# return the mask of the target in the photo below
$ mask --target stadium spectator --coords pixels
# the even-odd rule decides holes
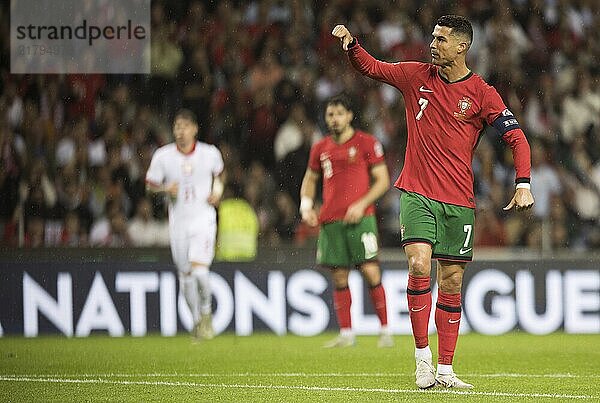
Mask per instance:
[[[96,108],[97,98],[106,85],[106,80],[105,76],[98,74],[87,75],[79,74],[71,74],[66,77],[66,115],[69,120],[83,116],[90,120],[94,120],[96,113]]]
[[[554,195],[551,200],[551,208],[549,220],[550,230],[550,237],[551,249],[562,249],[570,246],[570,240],[572,237],[570,233],[575,227],[573,218],[569,216],[568,212],[565,206],[563,199],[561,195]]]
[[[300,190],[300,211],[302,220],[310,226],[321,225],[317,246],[317,264],[330,269],[333,285],[334,306],[340,331],[338,336],[325,344],[325,348],[346,347],[356,344],[352,327],[351,312],[352,299],[348,282],[350,270],[355,267],[360,270],[369,288],[369,293],[381,325],[378,347],[393,347],[393,340],[387,326],[387,313],[385,291],[381,282],[381,271],[377,260],[379,244],[374,202],[389,189],[389,178],[382,145],[371,135],[352,127],[353,114],[351,104],[345,97],[334,97],[327,102],[325,117],[330,134],[312,146],[306,171]],[[318,215],[314,205],[317,192],[317,183],[321,178],[323,183],[323,202]]]
[[[303,140],[302,126],[307,119],[305,109],[303,104],[296,102],[291,105],[289,115],[285,122],[278,128],[274,141],[274,146],[275,160],[278,163],[286,157],[288,153],[297,149],[302,145],[304,138]]]
[[[297,212],[298,211],[297,206],[294,202],[290,194],[284,191],[280,191],[275,194],[274,200],[276,209],[275,215],[274,228],[279,242],[283,241],[289,244],[294,237],[295,230],[298,219]]]
[[[10,128],[14,130],[22,128],[21,127],[24,111],[24,104],[21,95],[19,94],[16,81],[8,80],[4,86],[4,93],[0,99],[0,103],[8,123]]]
[[[108,167],[104,166],[100,166],[90,170],[89,189],[90,189],[89,204],[89,208],[92,214],[95,219],[103,215],[107,204],[109,190],[111,183],[110,173]]]
[[[248,135],[245,153],[245,161],[248,162],[254,159],[260,162],[268,169],[272,169],[274,163],[273,148],[274,139],[278,125],[276,118],[274,101],[271,94],[264,88],[261,92],[255,93],[251,102],[252,108],[250,111],[248,126]]]
[[[265,91],[268,96],[272,97],[274,89],[284,76],[284,70],[278,61],[274,51],[264,50],[262,55],[258,59],[256,64],[249,69],[248,74],[248,88],[251,93],[259,93]]]
[[[244,191],[243,196],[253,208],[258,216],[259,226],[259,232],[266,245],[278,238],[275,232],[274,225],[275,220],[273,203],[275,192],[276,183],[271,172],[266,170],[263,164],[258,161],[253,161],[244,173]]]
[[[178,79],[182,90],[182,107],[198,112],[200,132],[203,133],[208,132],[211,96],[214,90],[213,75],[207,53],[205,48],[201,46],[196,46],[192,51],[190,60],[184,63],[178,75]]]
[[[153,217],[153,211],[151,202],[149,198],[140,198],[136,207],[136,213],[128,223],[127,232],[133,246],[140,247],[169,246],[168,226],[160,222]]]
[[[547,220],[550,215],[551,203],[552,198],[561,194],[562,188],[560,181],[559,175],[555,168],[549,162],[547,157],[548,153],[545,144],[538,142],[531,142],[531,180],[537,185],[532,188],[532,193],[536,202],[533,208],[533,213],[535,217],[543,221]]]
[[[385,17],[378,25],[376,30],[376,34],[379,41],[379,48],[384,52],[389,52],[394,48],[399,46],[406,41],[406,33],[404,29],[404,20],[405,12],[395,5],[390,5],[384,13]]]
[[[78,176],[73,166],[69,165],[60,171],[60,175],[56,181],[56,186],[58,198],[58,208],[62,215],[72,212],[76,213],[79,219],[81,227],[89,230],[93,219],[92,214],[88,207],[89,197],[89,190],[87,184],[82,183],[82,179]]]
[[[286,191],[291,196],[294,203],[298,206],[300,202],[298,189],[300,188],[303,176],[305,172],[311,146],[322,137],[314,122],[310,121],[305,115],[303,120],[298,123],[301,137],[299,145],[285,155],[277,164],[276,169],[277,181],[280,189]]]
[[[476,211],[477,220],[475,221],[474,230],[474,245],[484,247],[500,247],[505,246],[505,241],[506,237],[504,224],[490,206],[493,204],[483,201],[478,203]]]
[[[14,211],[19,201],[19,185],[24,169],[26,166],[24,147],[24,143],[21,138],[16,136],[12,129],[8,126],[7,122],[0,118],[0,193],[3,197],[0,197],[0,231],[4,224],[11,219]]]
[[[518,122],[494,89],[473,73],[466,65],[466,55],[473,39],[472,24],[463,16],[449,15],[438,18],[432,34],[431,51],[431,63],[404,62],[390,63],[379,61],[365,51],[344,25],[336,25],[331,33],[339,39],[353,67],[367,77],[392,85],[402,92],[406,104],[408,135],[405,164],[395,186],[402,191],[400,213],[402,244],[408,260],[409,274],[407,292],[409,312],[415,341],[416,385],[424,390],[437,384],[450,388],[473,388],[471,384],[462,381],[454,373],[452,365],[459,329],[461,314],[461,290],[463,273],[467,262],[472,260],[474,212],[473,170],[471,166],[474,150],[483,126],[487,123],[494,126],[512,150],[516,174],[514,195],[504,210],[514,207],[518,210],[531,208],[534,201],[530,188],[530,148]],[[431,305],[431,259],[437,259],[438,296],[435,312],[435,322],[438,334],[438,358],[437,375],[432,363],[432,353],[429,347],[428,334]]]
[[[164,8],[165,6],[160,2],[153,2],[151,12],[151,27],[152,33],[150,50],[152,63],[152,69],[150,79],[150,101],[152,105],[166,117],[171,109],[177,106],[179,102],[177,80],[177,75],[183,62],[184,56],[180,44],[176,41],[175,22],[167,18]]]
[[[105,214],[95,220],[90,230],[89,240],[90,246],[97,247],[120,247],[131,246],[132,243],[127,232],[127,220],[126,216],[122,210],[119,201],[112,199],[108,199],[106,205]]]
[[[41,212],[34,211],[30,210],[26,210],[25,232],[24,241],[24,247],[29,248],[37,248],[46,246],[45,241],[45,219]]]
[[[60,85],[57,79],[52,79],[48,78],[47,85],[40,95],[40,115],[45,124],[53,133],[53,137],[60,133],[64,124],[65,112],[65,107],[63,98],[63,94],[61,94]]]
[[[61,231],[60,246],[67,247],[84,247],[88,246],[88,233],[81,224],[80,218],[76,211],[68,211],[65,215]]]
[[[54,184],[50,179],[47,170],[47,165],[45,159],[36,159],[29,168],[29,171],[25,180],[20,185],[20,191],[21,199],[25,200],[33,198],[41,205],[43,209],[48,210],[53,209],[57,201],[57,193]]]

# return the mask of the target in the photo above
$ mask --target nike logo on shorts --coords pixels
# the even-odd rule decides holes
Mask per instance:
[[[423,306],[419,308],[411,308],[411,311],[414,312],[419,312],[423,310],[428,306],[426,305]]]
[[[462,248],[458,251],[460,252],[458,253],[462,255],[467,253],[471,251],[472,249],[473,248],[468,248],[466,249]]]
[[[433,91],[424,87],[425,86],[421,86],[419,89],[420,92],[433,93]]]

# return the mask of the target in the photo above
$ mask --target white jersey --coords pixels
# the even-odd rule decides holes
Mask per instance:
[[[196,225],[201,224],[210,225],[216,222],[216,209],[206,201],[210,195],[214,176],[219,175],[223,169],[223,162],[221,154],[217,147],[197,141],[193,150],[189,153],[185,154],[178,150],[175,143],[168,144],[156,150],[152,158],[146,177],[146,182],[156,185],[167,185],[173,183],[179,183],[178,194],[176,198],[169,201],[169,221],[171,230],[178,230],[184,232],[192,223]]]

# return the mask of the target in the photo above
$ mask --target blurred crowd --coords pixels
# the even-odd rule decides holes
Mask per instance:
[[[532,148],[532,190],[537,202],[529,217],[502,210],[514,192],[514,173],[510,151],[492,128],[483,132],[474,160],[477,212],[476,245],[553,250],[567,247],[581,251],[600,247],[600,2],[593,0],[504,0],[494,1],[347,0],[151,1],[151,75],[10,75],[9,10],[5,2],[0,8],[1,51],[0,64],[0,243],[9,247],[72,246],[168,246],[165,200],[145,194],[144,176],[154,149],[171,141],[171,121],[177,108],[190,108],[199,116],[199,139],[217,145],[224,156],[228,181],[225,197],[244,197],[255,210],[259,221],[261,243],[293,242],[300,246],[314,239],[316,231],[301,225],[298,213],[299,189],[312,143],[328,133],[323,120],[324,100],[345,91],[355,103],[355,126],[374,134],[384,146],[391,177],[397,177],[403,164],[406,130],[403,98],[397,90],[360,76],[350,66],[339,44],[329,33],[336,24],[344,22],[367,50],[381,60],[429,60],[428,46],[436,19],[443,14],[463,14],[473,22],[475,38],[467,59],[470,68],[495,86],[524,129]],[[399,191],[392,188],[377,204],[383,246],[399,245]]]

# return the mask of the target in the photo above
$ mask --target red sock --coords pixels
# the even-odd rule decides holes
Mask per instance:
[[[435,319],[438,335],[438,364],[451,365],[453,358],[458,337],[461,314],[461,294],[446,294],[439,290],[435,314]]]
[[[347,328],[351,328],[351,314],[350,309],[352,300],[351,297],[350,289],[347,287],[342,289],[334,289],[333,294],[334,306],[339,326],[342,329]]]
[[[416,277],[409,274],[407,292],[408,305],[410,318],[416,347],[421,348],[428,346],[428,330],[432,299],[430,285],[430,277]]]
[[[369,289],[369,293],[373,304],[375,308],[376,312],[382,326],[387,326],[387,319],[386,300],[385,291],[381,283],[376,286]]]

